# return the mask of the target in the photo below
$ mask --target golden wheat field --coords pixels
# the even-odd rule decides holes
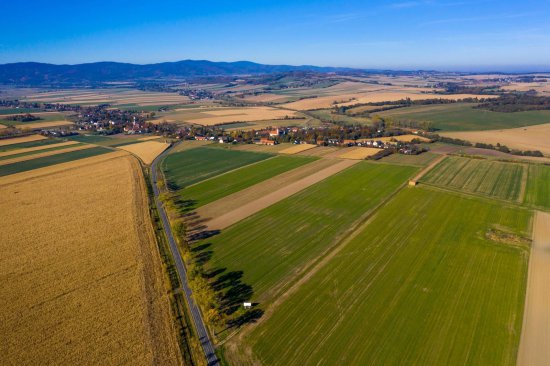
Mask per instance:
[[[4,146],[21,143],[34,141],[46,139],[46,137],[39,135],[28,135],[30,136],[16,137],[17,138],[0,139],[0,146]]]
[[[67,147],[67,148],[49,151],[44,152],[16,157],[8,159],[0,160],[0,166],[30,160],[60,154],[69,152],[74,151],[82,150],[94,147],[94,145],[90,145],[86,144],[87,145],[80,145],[72,147]]]
[[[0,352],[3,364],[10,365],[36,364],[109,365],[130,364],[134,365],[179,364],[178,349],[172,326],[168,299],[162,281],[161,267],[149,216],[143,177],[136,159],[124,152],[115,152],[0,178],[0,229],[2,233],[0,244],[0,309]]]
[[[381,149],[373,148],[360,147],[356,148],[352,148],[337,157],[340,157],[338,158],[357,160],[361,160],[366,158],[372,156],[381,151]]]
[[[212,125],[236,122],[246,122],[266,120],[282,119],[287,116],[292,117],[296,115],[296,111],[266,107],[244,107],[242,108],[223,108],[200,110],[201,109],[187,110],[176,110],[158,118],[156,121],[160,122],[164,120],[171,122],[185,122],[203,125]]]
[[[118,147],[123,150],[127,151],[135,155],[141,159],[145,164],[151,164],[154,159],[170,146],[170,144],[162,142],[152,141],[148,141],[144,142],[127,145]]]
[[[15,149],[3,152],[0,152],[0,157],[2,157],[14,155],[18,154],[31,152],[38,151],[46,149],[55,148],[73,145],[80,143],[76,141],[66,141],[68,142],[63,142],[55,144],[46,145],[26,148]]]
[[[137,140],[141,141],[145,141],[158,139],[162,136],[149,136],[147,137],[140,138]]]
[[[43,122],[27,123],[21,124],[14,126],[20,129],[38,129],[54,127],[73,125],[73,122],[62,120],[58,120],[60,121],[51,121]]]
[[[298,144],[300,145],[295,145],[291,147],[279,151],[280,154],[294,154],[298,153],[317,147],[317,145],[309,144]]]

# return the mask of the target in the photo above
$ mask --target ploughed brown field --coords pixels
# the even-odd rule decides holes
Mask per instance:
[[[0,289],[0,352],[3,364],[18,365],[29,364],[130,364],[134,365],[179,364],[178,348],[172,327],[169,304],[162,280],[162,270],[149,215],[144,180],[137,160],[126,152],[115,152],[11,175],[0,178],[0,277],[3,281]]]

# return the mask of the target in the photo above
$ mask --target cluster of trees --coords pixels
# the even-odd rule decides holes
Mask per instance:
[[[7,120],[22,122],[29,122],[34,121],[41,120],[41,118],[37,116],[32,115],[32,114],[27,113],[25,114],[21,114],[13,115],[6,117],[6,121]]]
[[[477,106],[476,108],[480,108],[498,112],[503,112],[507,113],[534,110],[550,110],[550,97],[537,96],[529,93],[511,94],[504,95],[499,98],[491,99],[485,101]]]
[[[193,292],[194,299],[200,307],[207,323],[218,329],[223,329],[227,327],[238,326],[255,319],[264,313],[260,309],[246,310],[242,308],[242,302],[251,298],[253,288],[241,282],[242,271],[224,273],[225,269],[206,269],[205,267],[211,256],[211,252],[208,248],[210,244],[205,244],[202,240],[218,233],[206,231],[202,223],[202,219],[193,212],[194,202],[184,200],[175,192],[166,190],[167,184],[159,182],[159,188],[164,192],[158,197],[163,203],[172,225],[172,229],[187,269],[189,284]]]
[[[498,85],[492,86],[476,86],[466,85],[462,83],[452,82],[442,83],[436,86],[446,89],[442,92],[438,92],[441,94],[478,94],[493,95],[497,95],[501,93],[501,91]]]
[[[369,117],[374,113],[398,108],[402,108],[421,105],[449,104],[458,103],[478,103],[483,102],[487,99],[471,98],[465,98],[457,100],[440,98],[436,99],[430,99],[412,100],[408,98],[398,100],[382,102],[360,103],[344,106],[335,106],[331,108],[331,113],[356,117]],[[372,109],[361,112],[353,111],[355,108],[364,106],[378,106],[381,108]]]

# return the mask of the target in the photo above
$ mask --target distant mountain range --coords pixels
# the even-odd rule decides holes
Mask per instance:
[[[136,64],[112,62],[102,62],[68,65],[60,65],[32,62],[25,62],[5,64],[0,65],[0,84],[9,84],[37,85],[44,84],[73,84],[130,81],[141,79],[181,78],[209,76],[247,75],[281,73],[296,71],[308,71],[324,73],[354,71],[349,68],[321,67],[306,65],[301,66],[279,65],[267,65],[247,61],[229,62],[215,62],[203,60],[184,60],[182,61],[140,65]]]

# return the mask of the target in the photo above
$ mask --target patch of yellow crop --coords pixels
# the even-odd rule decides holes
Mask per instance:
[[[161,142],[153,141],[148,141],[144,142],[121,146],[118,148],[127,151],[135,155],[141,159],[145,164],[151,164],[154,159],[170,146],[170,144]]]
[[[9,156],[18,154],[22,153],[26,153],[36,151],[47,149],[73,145],[78,144],[80,143],[76,141],[68,141],[60,143],[56,144],[44,145],[34,147],[17,149],[12,150],[4,152],[0,152],[0,157]]]
[[[72,125],[73,123],[69,121],[60,120],[60,121],[37,122],[35,123],[27,123],[16,125],[15,127],[19,129],[39,129],[53,127]]]
[[[147,137],[139,138],[138,141],[145,141],[158,139],[162,136],[149,136]]]
[[[318,145],[308,144],[298,144],[280,151],[278,152],[281,154],[294,154],[311,149],[316,147]]]
[[[28,136],[20,137],[5,139],[0,139],[0,146],[4,146],[21,143],[28,142],[36,141],[46,139],[46,137],[39,135],[30,135]]]
[[[0,179],[0,229],[2,236],[0,243],[0,277],[2,281],[0,288],[0,349],[3,364],[132,364],[136,365],[179,364],[177,343],[172,331],[169,303],[163,287],[160,261],[148,214],[146,190],[139,165],[135,159],[125,153],[112,153],[59,165],[11,175]]]
[[[355,148],[352,148],[337,157],[345,159],[361,160],[369,157],[372,156],[381,151],[381,149],[374,148],[359,147]]]
[[[0,166],[5,165],[11,164],[24,161],[60,154],[75,151],[82,150],[94,147],[94,145],[81,145],[67,148],[49,151],[45,151],[45,152],[27,155],[16,157],[9,159],[0,160]]]

